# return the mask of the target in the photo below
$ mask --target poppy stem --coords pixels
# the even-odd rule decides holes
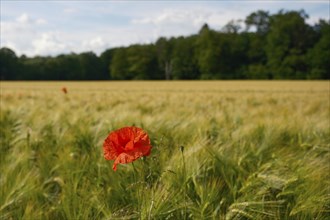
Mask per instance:
[[[137,202],[138,212],[140,215],[140,220],[141,218],[141,214],[140,199],[140,188],[138,184],[137,175],[136,169],[134,165],[134,162],[130,163],[132,164],[133,170],[133,175],[134,181],[133,186],[134,184],[137,188],[137,196],[138,194]]]
[[[131,163],[133,168],[133,173],[134,183],[136,184],[137,183],[136,174],[136,169],[134,165],[134,162]]]
[[[30,138],[31,134],[30,136],[30,131],[28,128],[26,140],[27,140],[27,147],[30,148]]]

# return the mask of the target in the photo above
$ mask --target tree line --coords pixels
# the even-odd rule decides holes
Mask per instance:
[[[174,79],[330,79],[330,21],[320,20],[312,26],[306,23],[308,16],[304,11],[286,11],[282,10],[275,14],[271,14],[266,11],[259,10],[250,14],[243,20],[232,20],[220,30],[213,30],[207,24],[203,25],[198,33],[185,37],[173,37],[169,38],[161,37],[153,44],[137,44],[126,47],[121,47],[108,49],[98,56],[92,52],[62,54],[55,57],[47,56],[28,57],[24,55],[17,57],[14,51],[6,47],[0,48],[0,71],[2,80],[141,80],[146,79],[151,80]]]

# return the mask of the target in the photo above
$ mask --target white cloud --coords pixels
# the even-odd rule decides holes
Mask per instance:
[[[47,24],[47,21],[45,19],[39,18],[41,19],[37,19],[35,22],[36,24],[41,25]]]
[[[36,54],[55,54],[60,53],[64,51],[67,51],[68,48],[69,47],[59,40],[60,38],[60,33],[48,32],[47,33],[43,33],[36,39],[32,42],[33,47]]]
[[[30,22],[31,20],[29,16],[27,15],[29,14],[24,13],[18,17],[17,18],[16,20],[17,22],[25,24]]]
[[[16,18],[15,22],[11,22],[10,21],[11,25],[18,26],[22,26],[38,24],[40,25],[47,24],[47,20],[46,20],[42,18],[34,19],[26,13],[24,13],[22,14]]]
[[[141,18],[131,20],[133,24],[144,24],[163,25],[179,25],[184,24],[191,23],[194,25],[198,24],[198,25],[209,16],[208,14],[202,11],[189,10],[175,9],[168,9],[164,10],[159,14],[151,16],[145,16]]]
[[[65,8],[63,11],[64,13],[71,14],[76,12],[77,10],[73,8]]]
[[[180,33],[190,34],[195,33],[201,28],[204,23],[208,23],[212,28],[220,29],[230,21],[229,20],[242,18],[242,13],[238,12],[228,12],[224,10],[215,9],[209,8],[205,8],[199,9],[195,8],[187,9],[182,8],[180,9],[171,9],[163,10],[160,14],[156,14],[151,16],[146,16],[131,20],[133,24],[142,25],[153,25],[157,27],[161,30],[176,27],[175,29]]]
[[[105,45],[105,44],[102,38],[101,37],[98,37],[94,38],[88,41],[84,41],[83,44],[84,46],[91,47],[101,47]]]
[[[99,36],[97,37],[95,37],[89,40],[84,40],[82,43],[82,51],[93,51],[99,54],[105,50],[108,46],[108,44],[104,42],[103,38]]]
[[[39,27],[44,25],[48,23],[46,19],[40,18],[35,19],[28,14],[27,13],[23,13],[11,21],[1,21],[1,47],[5,46],[11,48],[19,55],[25,54],[29,56],[35,55],[39,52],[43,51],[46,52],[47,48],[42,49],[48,40],[49,43],[49,36],[47,39],[47,35],[42,35],[42,31]],[[51,43],[50,45],[54,47]]]
[[[276,13],[281,7],[290,10],[299,10],[304,8],[311,17],[307,20],[309,24],[317,22],[320,17],[329,18],[328,11],[325,17],[323,9],[330,4],[321,4],[295,1],[291,3],[278,1],[243,1],[239,4],[227,1],[197,1],[193,2],[181,1],[174,2],[170,1],[160,1],[150,2],[141,1],[137,2],[121,1],[88,1],[84,2],[70,1],[52,1],[28,3],[20,1],[5,1],[4,12],[1,18],[0,46],[7,46],[15,50],[18,55],[25,54],[29,56],[40,55],[56,55],[60,53],[74,52],[93,51],[98,54],[110,47],[126,46],[137,43],[150,43],[155,41],[161,36],[167,37],[196,34],[205,22],[213,29],[220,30],[231,20],[243,19],[252,12],[260,9]]]

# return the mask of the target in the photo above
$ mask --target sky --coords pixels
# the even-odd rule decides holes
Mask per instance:
[[[212,29],[219,30],[231,20],[243,19],[250,14],[258,10],[265,10],[273,14],[282,9],[287,10],[304,10],[309,16],[307,23],[314,24],[320,19],[330,20],[329,10],[330,4],[328,0],[275,0],[271,1],[263,0],[234,0],[230,1],[220,0],[207,1],[197,0],[191,1],[159,0],[151,1],[134,0],[126,1],[122,0],[94,1],[82,0],[78,1],[72,0],[45,1],[41,0],[0,0],[0,47],[8,47],[15,51],[16,55],[34,56],[39,55],[43,56],[92,51],[98,55],[107,49],[134,44],[154,43],[160,36],[167,37],[187,36],[198,33],[203,24],[207,23]]]

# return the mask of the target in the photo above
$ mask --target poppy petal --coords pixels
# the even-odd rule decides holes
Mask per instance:
[[[117,166],[120,162],[120,164],[124,164],[129,163],[134,161],[142,156],[143,156],[141,152],[137,151],[133,151],[128,153],[125,152],[120,154],[115,160],[113,166],[113,170],[115,171],[117,170]]]
[[[125,146],[125,151],[130,151],[134,149],[134,142],[133,141],[129,141]]]
[[[119,144],[122,144],[120,145],[125,146],[126,143],[134,139],[134,132],[133,132],[131,127],[125,127],[120,129],[115,132],[117,134],[118,138],[117,140]]]
[[[124,151],[118,142],[118,135],[115,133],[111,133],[106,139],[103,145],[104,153],[104,155],[105,159],[110,160],[115,160],[118,155]]]

